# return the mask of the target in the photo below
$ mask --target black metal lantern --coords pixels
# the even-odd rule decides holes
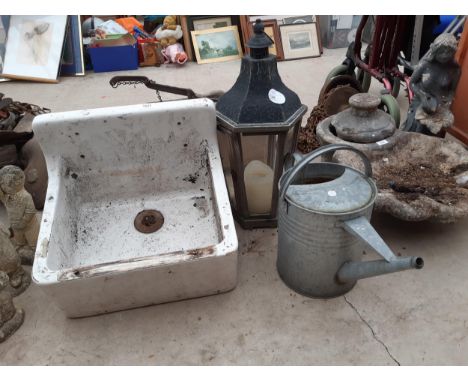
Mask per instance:
[[[276,56],[268,54],[268,48],[274,43],[265,33],[261,20],[257,20],[254,26],[254,35],[247,44],[251,53],[242,58],[241,71],[234,86],[220,98],[217,104],[218,138],[225,177],[234,216],[243,228],[277,227],[278,182],[283,170],[284,157],[295,150],[298,133],[302,117],[308,108],[300,102],[299,96],[285,86],[278,74]]]

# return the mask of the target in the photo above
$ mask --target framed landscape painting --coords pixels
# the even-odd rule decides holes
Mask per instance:
[[[196,31],[192,31],[191,33],[196,57],[199,64],[224,61],[238,59],[242,57],[242,49],[237,26],[230,26],[226,27]]]
[[[285,59],[295,59],[320,56],[320,50],[317,27],[316,23],[300,23],[294,24],[280,25],[281,36],[283,48],[284,56]]]
[[[47,82],[57,82],[58,71],[61,59],[67,20],[67,16],[27,16],[13,15],[10,19],[3,71],[2,75],[7,78],[20,79],[24,79]]]

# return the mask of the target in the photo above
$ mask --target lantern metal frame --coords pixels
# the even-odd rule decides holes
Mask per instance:
[[[222,114],[217,112],[218,125],[218,131],[228,136],[230,145],[229,154],[230,169],[234,190],[235,206],[232,207],[234,217],[244,229],[263,228],[273,228],[277,226],[278,188],[277,186],[283,171],[284,160],[288,154],[292,154],[296,148],[301,119],[307,110],[306,105],[302,105],[287,121],[279,123],[253,124],[237,124]],[[242,145],[242,136],[268,136],[268,164],[272,166],[274,172],[273,181],[272,200],[270,212],[266,214],[251,214],[249,211],[246,191],[244,179],[244,160]],[[287,135],[292,128],[293,130],[290,147],[286,147]],[[279,137],[276,142],[275,136]]]
[[[301,103],[299,97],[283,83],[278,73],[276,57],[268,53],[268,49],[273,43],[270,37],[264,33],[263,23],[258,19],[254,26],[254,34],[247,44],[250,49],[250,55],[246,55],[242,59],[241,71],[236,82],[230,90],[220,97],[217,104],[217,120],[218,132],[226,137],[227,142],[220,138],[220,153],[224,162],[229,161],[229,169],[232,180],[232,186],[230,190],[224,163],[223,168],[230,198],[234,217],[245,229],[277,227],[278,183],[283,171],[285,157],[296,149],[297,139],[302,118],[307,110],[306,106]],[[254,136],[263,136],[268,137],[265,158],[273,172],[273,181],[271,193],[271,205],[268,213],[261,214],[249,212],[247,193],[244,177],[245,165],[243,147],[243,139]],[[248,154],[256,152],[253,150]]]

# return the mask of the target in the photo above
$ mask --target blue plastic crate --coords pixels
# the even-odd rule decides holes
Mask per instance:
[[[104,72],[124,70],[137,70],[139,65],[138,58],[138,53],[137,44],[132,45],[117,46],[105,47],[92,47],[88,48],[94,72]]]

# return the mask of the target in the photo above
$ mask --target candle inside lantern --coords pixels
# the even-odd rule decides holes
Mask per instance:
[[[249,162],[244,171],[244,179],[249,213],[254,214],[262,214],[269,213],[271,209],[274,173],[271,167],[258,160],[254,160]]]

